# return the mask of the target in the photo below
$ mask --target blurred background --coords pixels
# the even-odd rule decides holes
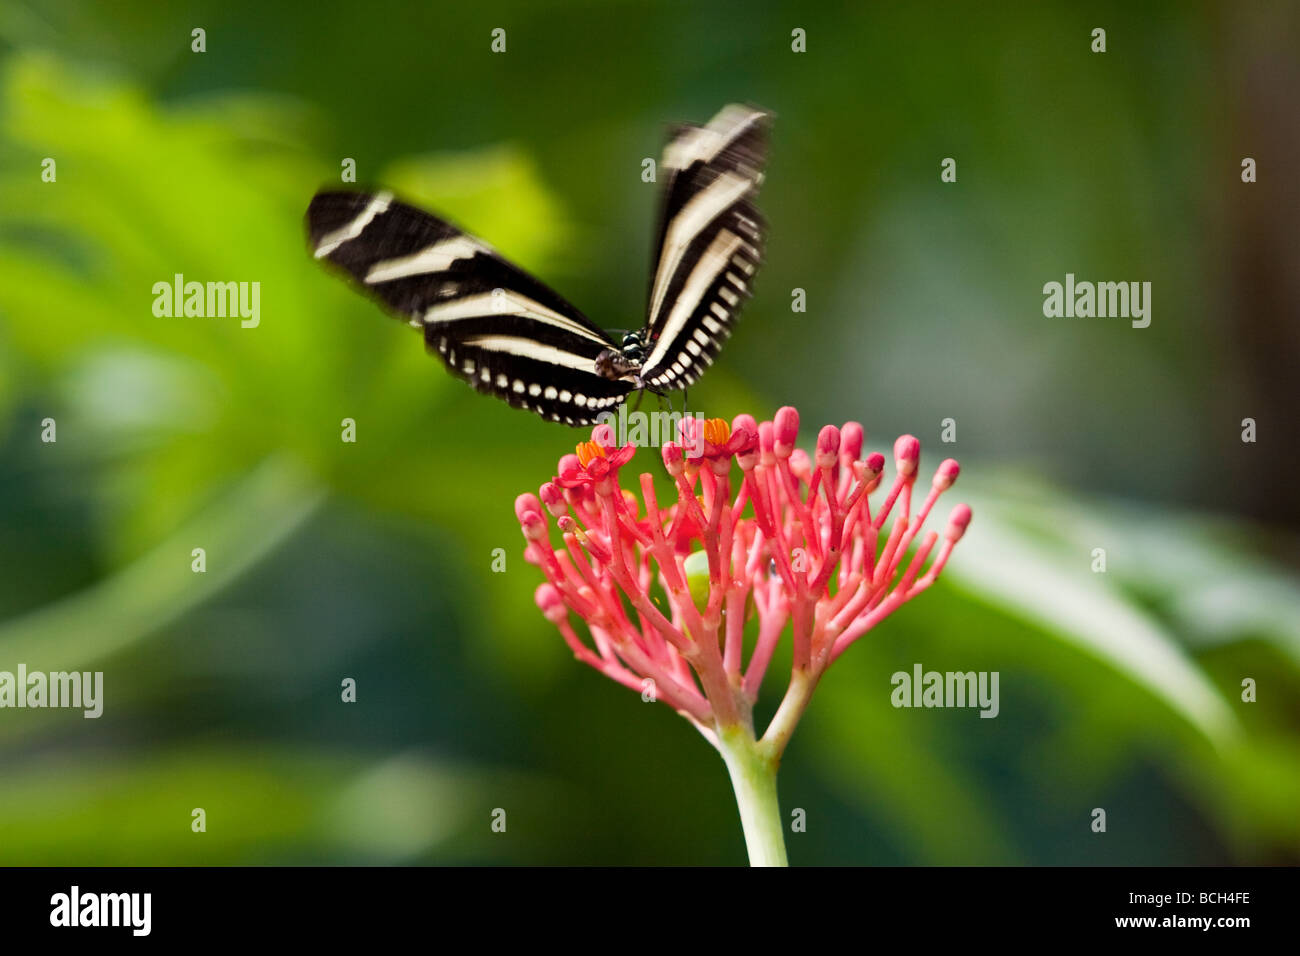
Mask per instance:
[[[451,863],[735,864],[745,855],[723,763],[684,721],[577,664],[531,602],[540,573],[525,563],[512,499],[547,479],[581,435],[479,396],[445,374],[414,334],[323,271],[306,251],[301,222],[309,197],[354,158],[359,184],[384,185],[452,218],[540,276],[606,328],[640,325],[657,194],[639,175],[673,121],[705,122],[727,101],[753,101],[777,114],[762,207],[771,225],[767,262],[737,333],[690,403],[713,417],[799,406],[808,439],[823,422],[862,421],[875,448],[914,432],[930,465],[955,455],[975,521],[939,585],[854,647],[825,678],[781,768],[782,808],[807,811],[807,832],[788,837],[793,864],[1218,864],[1300,863],[1300,497],[1295,493],[1300,274],[1295,212],[1300,206],[1300,18],[1295,7],[1220,3],[948,5],[619,3],[355,4],[0,2],[0,670],[103,670],[104,716],[65,710],[0,710],[0,862],[8,864]],[[919,662],[929,669],[999,671],[1001,715],[891,709],[889,675]],[[1070,273],[1087,280],[1152,282],[1152,323],[1043,317],[1043,285]],[[155,317],[152,285],[180,273],[188,280],[261,282],[261,325],[244,330],[237,319]],[[779,659],[764,691],[767,714],[785,686]],[[508,811],[507,833],[490,831],[492,809]],[[957,182],[940,182],[943,158],[956,159]],[[357,442],[340,442],[342,419],[356,420]],[[490,52],[492,29],[506,30],[506,53]],[[807,312],[791,313],[793,288],[806,290]],[[207,811],[206,833],[190,831],[194,807]],[[1258,182],[1242,183],[1243,158],[1256,160]],[[1107,833],[1089,829],[1096,807],[1107,810]],[[1093,28],[1106,29],[1106,53],[1091,52]]]

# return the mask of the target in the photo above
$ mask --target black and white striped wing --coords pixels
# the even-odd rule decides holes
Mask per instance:
[[[656,390],[684,388],[695,382],[712,362],[729,334],[743,300],[750,295],[751,283],[762,257],[765,224],[753,203],[763,177],[770,114],[750,107],[733,105],[725,107],[706,127],[688,126],[679,128],[666,148],[659,171],[666,177],[647,313],[648,351],[640,374],[645,385]]]
[[[597,375],[594,359],[614,344],[606,334],[556,293],[476,239],[440,219],[382,193],[329,191],[316,194],[307,210],[307,228],[314,255],[346,271],[358,287],[423,331],[427,347],[439,355],[450,371],[477,389],[549,419],[573,425],[592,424],[601,412],[615,409],[634,386]]]

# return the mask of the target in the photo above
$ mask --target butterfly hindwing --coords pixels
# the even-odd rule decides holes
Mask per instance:
[[[742,301],[750,295],[752,279],[762,259],[765,225],[753,202],[762,181],[770,114],[750,107],[734,105],[725,108],[706,126],[678,127],[664,152],[661,168],[665,181],[647,313],[648,354],[640,374],[646,386],[658,391],[687,387],[698,379],[729,335]]]
[[[317,194],[307,212],[307,228],[314,255],[344,270],[361,289],[423,330],[428,348],[440,356],[449,370],[478,389],[550,419],[574,425],[593,423],[600,412],[615,409],[633,387],[629,381],[605,378],[596,373],[595,357],[614,346],[608,336],[559,295],[479,241],[446,222],[383,193],[330,191]]]

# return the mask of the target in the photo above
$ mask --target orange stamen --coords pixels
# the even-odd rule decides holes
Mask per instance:
[[[716,418],[704,421],[704,436],[707,443],[720,446],[727,442],[731,434],[729,425],[724,419]]]
[[[576,448],[576,454],[581,464],[584,468],[596,457],[606,457],[606,451],[604,447],[594,441],[579,442]]]

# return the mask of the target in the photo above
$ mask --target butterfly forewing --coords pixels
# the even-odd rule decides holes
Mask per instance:
[[[726,106],[707,126],[679,126],[665,150],[660,169],[666,178],[647,311],[648,352],[641,374],[644,384],[656,390],[683,388],[693,383],[713,360],[730,331],[743,300],[750,295],[752,279],[762,259],[765,225],[753,202],[763,177],[769,114],[751,107]]]
[[[614,346],[609,337],[564,299],[480,241],[444,221],[382,193],[322,192],[311,201],[307,216],[308,233],[315,256],[343,269],[363,290],[423,330],[428,348],[440,355],[449,370],[478,389],[550,419],[574,425],[593,423],[600,412],[614,409],[634,386],[628,381],[607,379],[596,373],[595,360],[601,352]]]

